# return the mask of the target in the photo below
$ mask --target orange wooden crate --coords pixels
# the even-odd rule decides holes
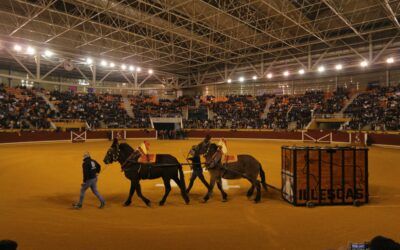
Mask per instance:
[[[294,205],[338,205],[351,204],[358,205],[364,203],[368,203],[368,149],[364,147],[310,147],[282,146],[282,195],[283,199]]]

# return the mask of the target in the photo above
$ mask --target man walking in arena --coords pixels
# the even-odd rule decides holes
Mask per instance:
[[[190,152],[190,155],[193,156],[187,159],[193,163],[191,164],[192,174],[190,180],[189,185],[186,191],[188,193],[189,193],[193,185],[196,178],[198,177],[207,189],[207,191],[210,187],[205,178],[203,174],[203,170],[201,164],[201,159],[199,153],[199,146],[193,146]]]
[[[100,194],[97,189],[97,176],[100,172],[100,164],[96,161],[92,159],[91,159],[90,155],[87,151],[83,156],[83,162],[82,166],[83,170],[83,182],[81,186],[80,194],[80,198],[78,203],[73,204],[73,208],[77,209],[81,209],[86,190],[90,187],[92,191],[99,200],[100,204],[99,208],[103,208],[105,205],[105,200]]]

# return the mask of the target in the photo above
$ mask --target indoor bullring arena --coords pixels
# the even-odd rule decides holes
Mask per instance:
[[[1,0],[0,8],[0,249],[229,249],[385,250],[400,249],[400,21],[400,0]]]

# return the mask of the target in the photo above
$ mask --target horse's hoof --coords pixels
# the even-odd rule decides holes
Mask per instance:
[[[160,201],[159,204],[159,206],[163,206],[165,203],[165,201]]]
[[[190,199],[185,199],[185,203],[187,206],[190,202]]]
[[[258,204],[256,203],[260,203],[260,199],[256,199],[255,198],[254,203]]]
[[[222,201],[223,202],[227,202],[228,201],[227,198],[223,198]]]
[[[203,203],[208,203],[206,202],[210,199],[207,197],[203,198],[203,202],[202,200]]]
[[[130,205],[131,203],[131,201],[127,201],[122,205],[126,207]]]
[[[151,207],[151,202],[149,201],[145,203],[147,207]]]

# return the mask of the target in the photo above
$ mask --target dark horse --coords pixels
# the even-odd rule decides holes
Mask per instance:
[[[228,179],[237,179],[244,178],[248,180],[251,184],[251,186],[247,193],[247,197],[251,197],[253,194],[255,188],[256,190],[256,196],[254,200],[256,203],[260,201],[261,197],[261,187],[260,182],[257,178],[259,174],[261,178],[261,183],[266,191],[267,185],[265,181],[265,174],[259,161],[250,155],[238,155],[238,161],[231,163],[222,163],[222,153],[218,146],[214,143],[209,145],[209,146],[205,154],[206,162],[206,166],[211,176],[210,181],[210,187],[204,199],[205,203],[209,199],[216,182],[218,188],[221,192],[223,201],[227,201],[227,195],[223,189],[222,186],[221,178]]]
[[[158,205],[163,206],[171,189],[170,180],[174,180],[179,187],[183,198],[187,205],[189,202],[189,198],[187,194],[182,166],[174,156],[167,154],[157,154],[155,163],[148,164],[138,163],[138,160],[140,156],[140,152],[131,148],[128,144],[124,143],[119,144],[115,138],[104,159],[104,164],[109,164],[116,161],[120,163],[125,175],[131,182],[130,192],[128,198],[123,205],[129,206],[133,195],[135,191],[147,206],[150,206],[150,201],[145,197],[143,195],[141,191],[140,180],[143,179],[151,179],[162,178],[165,186],[165,193]]]

